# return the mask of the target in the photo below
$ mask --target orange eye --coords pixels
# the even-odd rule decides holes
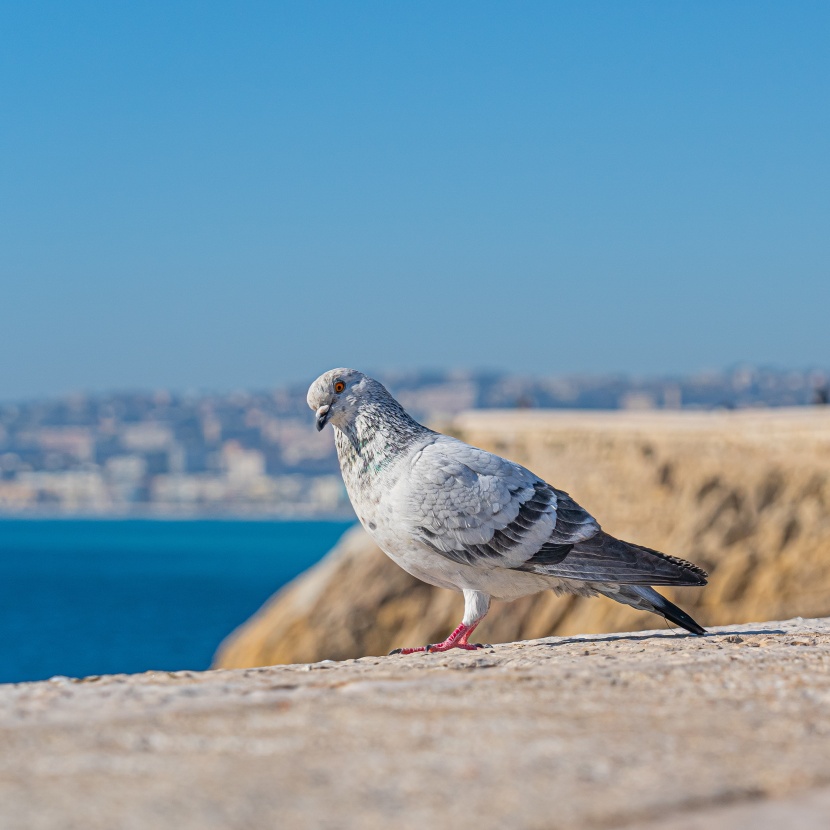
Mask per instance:
[[[339,380],[334,383],[334,391],[338,394],[342,393],[346,389],[346,384],[341,380]]]

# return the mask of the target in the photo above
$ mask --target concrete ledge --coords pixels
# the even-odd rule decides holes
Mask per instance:
[[[719,628],[703,639],[661,631],[546,639],[499,646],[485,652],[421,655],[199,673],[153,673],[0,686],[0,826],[8,830],[146,828],[562,828],[646,827],[655,830],[799,826],[828,813],[830,774],[830,619],[794,620]]]

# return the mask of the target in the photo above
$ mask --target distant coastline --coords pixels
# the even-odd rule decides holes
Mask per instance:
[[[23,512],[0,512],[0,522],[27,521],[93,521],[202,522],[232,522],[297,523],[303,522],[326,523],[339,523],[357,521],[353,511],[349,510],[337,513],[267,512],[232,510],[226,513],[208,512],[171,512],[147,510],[102,512],[85,512],[81,511],[61,512],[34,509]]]
[[[292,514],[230,512],[226,514],[191,513],[171,514],[161,512],[111,513],[94,513],[72,512],[65,513],[43,512],[27,512],[23,513],[0,513],[0,522],[26,522],[30,521],[53,522],[93,521],[112,522],[239,522],[262,523],[348,523],[357,520],[353,513],[312,515],[296,513]]]

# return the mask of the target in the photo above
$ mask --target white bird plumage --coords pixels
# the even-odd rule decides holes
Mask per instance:
[[[654,585],[704,585],[706,574],[691,563],[604,534],[596,520],[565,493],[555,489],[523,466],[428,429],[414,421],[380,383],[353,369],[338,368],[323,374],[309,387],[308,404],[316,413],[318,430],[331,422],[344,483],[358,518],[382,550],[409,573],[430,584],[463,592],[466,610],[461,624],[443,643],[400,651],[444,650],[455,647],[474,648],[467,638],[488,611],[490,598],[509,600],[544,590],[585,595],[603,594],[633,607],[657,613],[698,635],[704,631],[694,620],[650,587]]]

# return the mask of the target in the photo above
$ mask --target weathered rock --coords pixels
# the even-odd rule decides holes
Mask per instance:
[[[468,442],[515,459],[567,491],[597,516],[606,530],[618,536],[689,559],[709,570],[709,587],[665,592],[706,625],[802,615],[830,615],[830,411],[800,409],[704,413],[471,412],[460,417],[446,429]],[[360,529],[350,532],[325,560],[284,589],[221,646],[216,666],[239,667],[385,654],[394,647],[440,641],[459,621],[463,604],[458,594],[430,587],[409,576],[383,555]],[[511,603],[496,603],[475,636],[488,643],[560,634],[636,630],[654,626],[655,617],[600,598],[556,597],[549,592]]]
[[[830,620],[796,620],[742,626],[696,638],[661,631],[553,639],[498,646],[491,650],[200,673],[163,672],[0,686],[0,826],[5,830],[205,830],[235,828],[329,828],[333,830],[541,828],[559,830],[642,826],[654,830],[825,827],[830,767]]]

